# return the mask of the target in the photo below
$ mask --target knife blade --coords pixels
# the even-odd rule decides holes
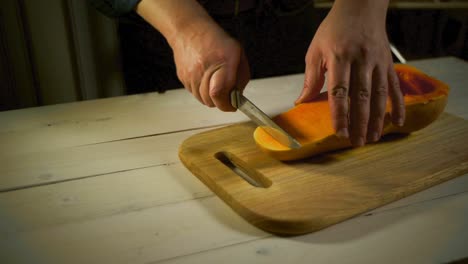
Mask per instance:
[[[302,147],[298,141],[279,126],[267,115],[244,96],[243,96],[239,90],[235,89],[236,90],[231,91],[231,103],[235,108],[240,110],[254,122],[259,126],[263,128],[267,133],[280,143],[290,148],[295,149]]]

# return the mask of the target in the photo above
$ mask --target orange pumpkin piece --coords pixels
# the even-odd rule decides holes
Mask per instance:
[[[322,93],[318,98],[311,102],[300,104],[274,118],[274,121],[299,141],[303,147],[296,149],[292,149],[276,141],[259,126],[254,132],[254,139],[258,146],[264,151],[278,160],[296,160],[335,150],[351,147],[350,140],[337,137],[332,126],[331,116],[326,93]],[[415,68],[407,65],[396,64],[395,69],[399,78],[400,84],[404,97],[406,116],[404,125],[400,127],[393,125],[390,118],[391,108],[390,101],[387,101],[387,106],[383,131],[383,135],[391,133],[398,133],[407,134],[422,129],[437,119],[446,106],[449,88],[446,84],[427,75]]]

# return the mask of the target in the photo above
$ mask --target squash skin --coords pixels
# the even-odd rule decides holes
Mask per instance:
[[[382,134],[385,135],[393,133],[408,134],[423,128],[435,121],[444,110],[447,103],[448,97],[449,87],[440,81],[428,76],[415,68],[407,65],[396,64],[395,68],[400,80],[400,86],[404,94],[406,115],[404,125],[399,127],[392,124],[390,115],[391,107],[387,102],[387,107]],[[259,126],[254,132],[254,140],[259,148],[274,158],[280,160],[297,160],[332,151],[352,147],[349,139],[341,138],[337,137],[331,127],[331,120],[326,120],[330,124],[324,128],[326,134],[313,140],[296,137],[303,146],[298,149],[291,149],[286,146],[282,145],[270,136]],[[274,120],[287,131],[294,136],[299,135],[289,125],[281,124],[283,118],[289,115],[294,122],[294,116],[297,112],[304,116],[303,112],[308,110],[299,109],[307,107],[300,104],[290,110],[275,117]],[[331,119],[330,114],[322,104],[324,118]],[[326,94],[321,94],[322,100],[311,102],[305,104],[317,104],[322,103],[323,99],[326,99]],[[405,94],[405,89],[422,90],[415,92],[420,94]],[[310,114],[310,122],[314,123],[315,114]],[[417,80],[423,80],[422,85]],[[408,84],[413,88],[407,88]],[[310,109],[315,106],[309,105]]]

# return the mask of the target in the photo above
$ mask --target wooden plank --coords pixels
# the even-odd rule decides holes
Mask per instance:
[[[206,130],[196,130],[149,137],[80,146],[76,147],[54,149],[35,152],[23,152],[1,158],[3,164],[0,168],[1,179],[0,184],[0,192],[63,181],[140,168],[175,163],[180,163],[177,154],[177,150],[181,142],[187,137]]]
[[[8,263],[17,263],[25,256],[17,252],[22,252],[34,255],[37,261],[47,263],[144,263],[205,250],[216,247],[229,245],[260,238],[267,235],[245,222],[216,197],[209,198],[188,201],[167,206],[161,206],[139,211],[118,214],[113,216],[55,226],[50,228],[40,229],[29,232],[2,235],[0,239],[0,258]]]
[[[90,178],[8,192],[0,193],[1,222],[9,221],[7,225],[0,225],[0,235],[4,236],[76,222],[80,222],[143,210],[154,207],[173,204],[188,200],[212,196],[212,192],[200,182],[187,170],[179,163],[113,173]]]
[[[176,264],[235,263],[263,263],[267,264],[278,263],[446,263],[468,257],[468,253],[465,241],[468,234],[468,192],[456,196],[446,197],[432,202],[415,204],[374,215],[368,217],[362,216],[328,228],[313,234],[286,239],[277,237],[271,237],[219,248],[185,256],[178,257],[164,261],[157,261],[152,263]]]
[[[126,262],[139,263],[176,257],[261,238],[266,234],[260,232],[253,236],[249,235],[254,228],[242,220],[216,197],[211,196],[211,192],[192,175],[179,164],[169,165],[104,175],[95,177],[19,190],[0,194],[0,248],[7,249],[0,252],[0,258],[14,262],[24,257],[34,256],[36,261],[42,260],[46,263],[52,259],[60,262],[68,258],[76,261],[107,262]],[[468,191],[468,174],[464,177],[438,186],[411,198],[399,201],[398,208]],[[161,239],[153,239],[145,233],[155,229],[168,231]],[[127,234],[131,235],[130,241],[116,243],[114,240],[127,240]],[[198,201],[185,200],[207,197]],[[124,252],[121,255],[114,252]]]
[[[78,222],[146,209],[152,207],[172,204],[191,199],[212,196],[212,192],[184,167],[179,163],[170,163],[170,164],[107,174],[96,177],[87,178],[76,181],[70,181],[7,192],[0,193],[0,206],[3,216],[7,216],[15,226],[8,228],[3,226],[2,233],[22,232],[74,222]],[[447,183],[439,185],[429,190],[418,193],[412,196],[374,210],[373,212],[378,212],[455,194],[468,191],[468,174]]]
[[[177,258],[189,262],[199,259],[198,253],[214,260],[228,252],[233,252],[253,261],[259,257],[265,257],[273,263],[284,263],[284,257],[299,258],[304,254],[311,258],[318,251],[328,248],[322,257],[334,258],[334,252],[350,253],[350,247],[362,253],[370,248],[382,251],[400,240],[409,241],[421,250],[436,249],[435,236],[445,243],[460,242],[467,231],[466,220],[463,215],[467,210],[468,175],[435,187],[420,194],[420,199],[431,202],[413,202],[402,199],[400,206],[367,216],[362,216],[307,236],[292,238],[270,238],[278,244],[263,244],[268,235],[247,223],[215,196],[187,201],[183,200],[198,192],[206,191],[200,183],[192,183],[197,180],[187,173],[160,167],[169,170],[156,174],[147,169],[148,173],[121,173],[112,179],[110,175],[21,190],[0,194],[0,249],[0,258],[9,263],[16,263],[31,257],[37,263],[149,263]],[[408,254],[404,247],[398,247],[392,254]],[[450,247],[451,255],[460,254],[460,248]],[[275,250],[286,252],[283,257],[273,254]],[[180,256],[192,255],[185,259]],[[420,231],[424,236],[418,235]]]
[[[181,89],[168,91],[163,94],[154,93],[87,101],[29,109],[18,110],[0,113],[0,149],[9,151],[0,152],[0,157],[21,152],[29,152],[104,142],[129,138],[159,134],[190,129],[201,128],[248,120],[245,116],[239,112],[233,113],[227,113],[203,106],[186,91]],[[270,78],[261,80],[255,80],[250,83],[246,94],[269,114],[276,114],[291,107],[302,86],[302,75],[290,75],[292,76]]]
[[[335,152],[315,158],[286,163],[278,161],[259,150],[255,145],[252,134],[255,127],[250,123],[244,123],[221,128],[195,135],[186,140],[181,146],[179,155],[186,167],[245,219],[263,230],[277,234],[301,234],[315,231],[412,194],[468,172],[468,145],[459,142],[468,142],[468,121],[445,114],[430,126],[407,137],[377,143],[361,148]],[[216,157],[222,151],[237,166],[252,178],[260,183],[261,187],[250,185]]]

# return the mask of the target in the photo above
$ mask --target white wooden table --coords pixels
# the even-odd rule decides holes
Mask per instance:
[[[163,94],[155,93],[26,109],[0,113],[0,263],[7,263],[439,263],[468,257],[468,174],[342,223],[308,235],[285,238],[273,236],[252,226],[236,214],[187,170],[183,167],[178,158],[178,146],[186,137],[214,127],[246,120],[242,113],[224,113],[202,106],[185,90],[173,90]],[[468,119],[468,64],[453,57],[410,62],[415,66],[449,84],[452,89],[446,111]],[[249,85],[246,94],[269,114],[278,113],[290,107],[302,88],[303,74],[252,81]]]

